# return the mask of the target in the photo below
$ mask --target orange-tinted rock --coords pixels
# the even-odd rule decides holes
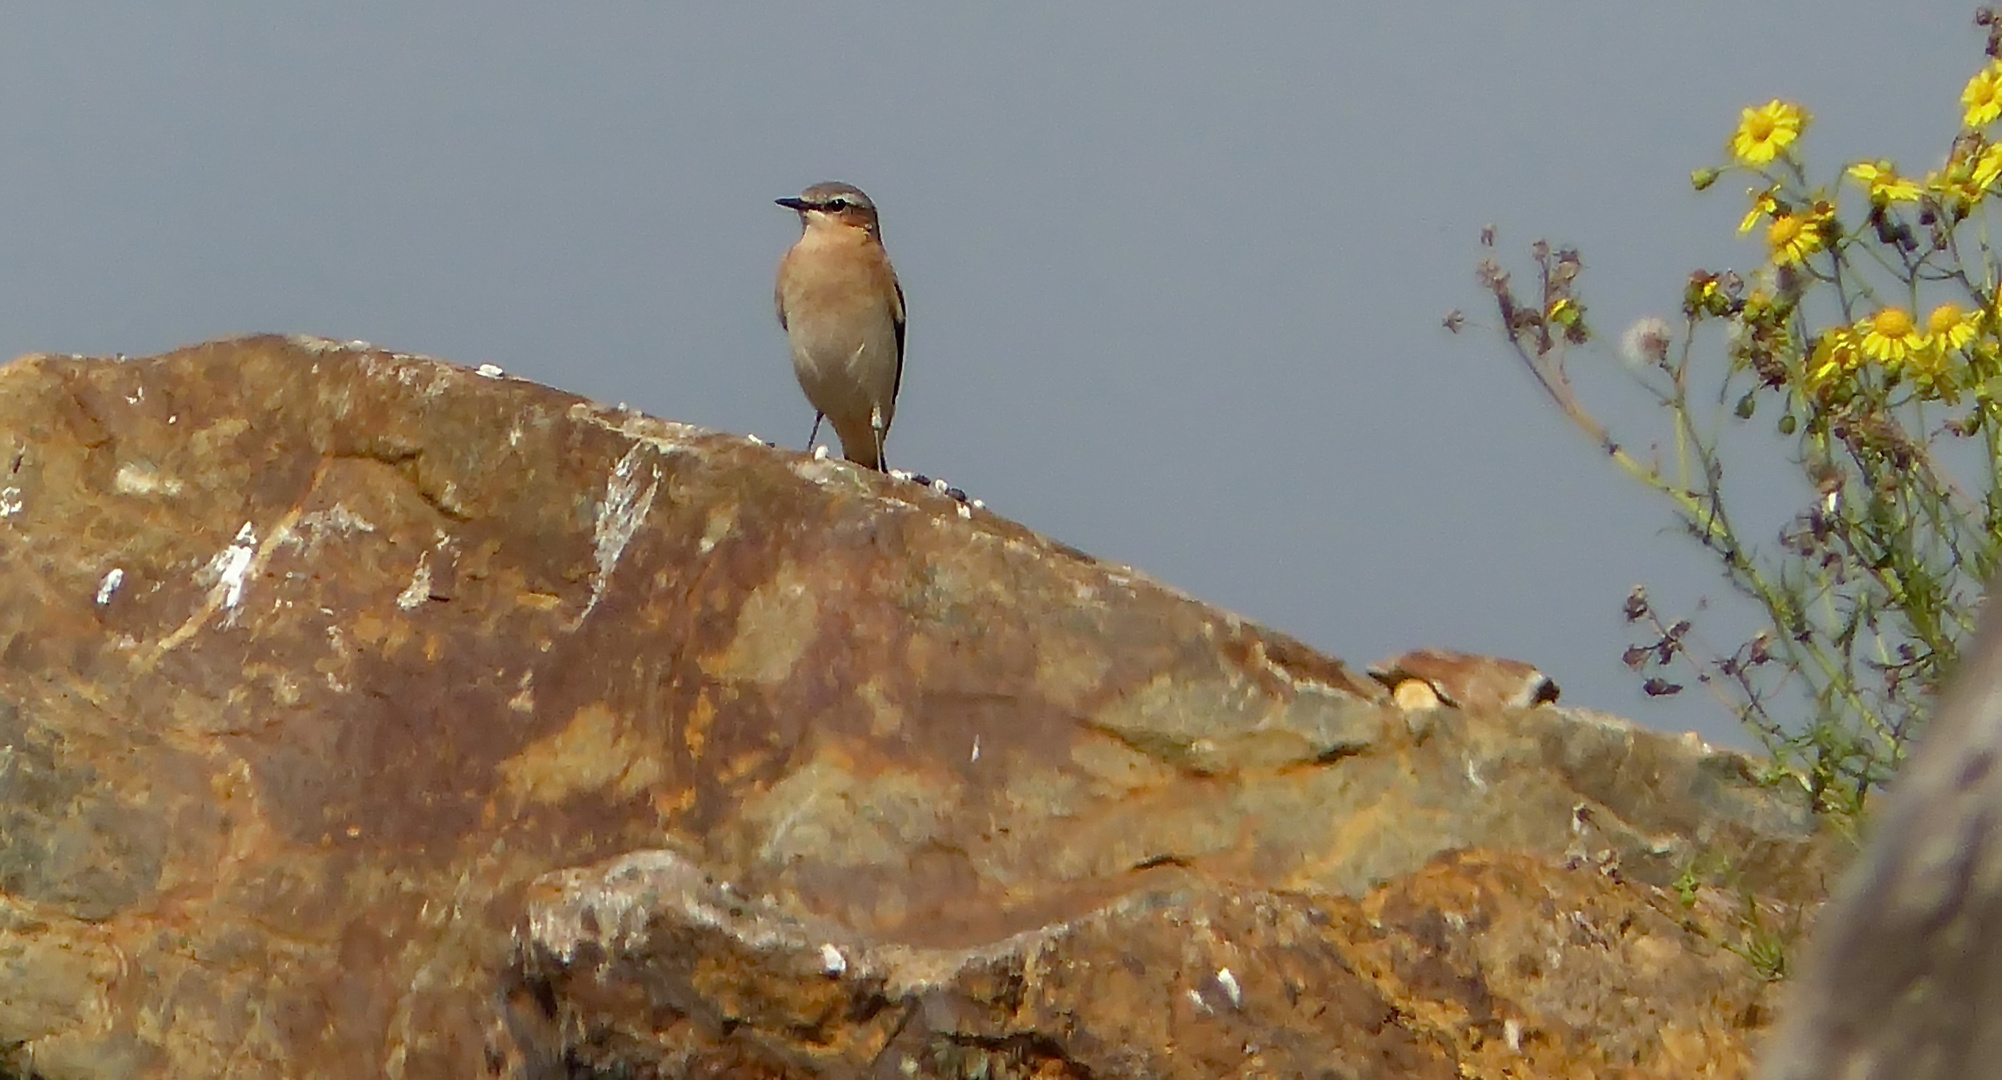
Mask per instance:
[[[609,1070],[633,1061],[667,1062],[669,1075],[703,1075],[727,1062],[762,1076],[1372,1077],[1557,1076],[1744,1077],[1750,1040],[1769,1018],[1773,990],[1705,929],[1722,930],[1660,890],[1630,887],[1593,870],[1561,871],[1531,856],[1447,855],[1356,900],[1201,885],[1180,871],[1135,878],[1121,898],[1077,916],[974,948],[938,949],[874,942],[837,923],[786,914],[781,903],[744,896],[673,853],[649,852],[553,877],[533,899],[514,1023],[519,1030],[571,1031],[572,1063]]]
[[[1249,1075],[1343,1046],[1330,1075],[1437,1075],[1490,1058],[1447,1019],[1411,1021],[1427,990],[1375,955],[1349,898],[1469,872],[1434,857],[1468,846],[1511,850],[1511,889],[1491,890],[1495,921],[1563,916],[1583,880],[1606,911],[1660,907],[1654,892],[1700,857],[1738,866],[1748,889],[1809,898],[1826,871],[1801,800],[1757,785],[1747,763],[1587,714],[1533,708],[1498,723],[1450,710],[1408,717],[1373,682],[1295,642],[911,484],[419,358],[311,340],[254,337],[130,362],[34,356],[0,370],[0,1068],[45,1077],[550,1075],[581,1061],[642,1076],[672,1055],[704,1075],[844,1075],[863,1050],[896,1043],[889,1010],[924,1005],[923,1026],[959,1049],[910,1058],[942,1075]],[[745,915],[703,925],[661,896],[631,914],[670,935],[564,955],[541,934],[620,857],[665,850],[783,923],[842,941],[850,975],[801,972],[798,952],[742,938]],[[1578,1060],[1597,1040],[1632,1047],[1643,1076],[1683,1061],[1667,1039],[1608,1035],[1630,1012],[1510,1004],[1548,1045],[1523,1060]],[[1663,976],[1661,1010],[1689,1011],[1703,1047],[1741,1037],[1711,991]],[[863,974],[922,956],[952,993],[859,995]]]

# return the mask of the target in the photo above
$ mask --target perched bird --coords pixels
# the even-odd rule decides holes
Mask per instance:
[[[865,193],[850,184],[831,182],[810,186],[798,196],[775,201],[799,214],[803,234],[780,262],[775,292],[777,313],[790,345],[796,375],[816,415],[810,446],[823,416],[831,422],[848,460],[879,470],[884,468],[884,444],[892,421],[901,380],[905,337],[905,306],[900,286],[881,239],[877,209]]]

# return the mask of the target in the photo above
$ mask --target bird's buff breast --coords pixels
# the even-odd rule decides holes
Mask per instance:
[[[877,314],[830,320],[793,318],[787,330],[795,371],[806,394],[820,411],[832,414],[841,411],[844,402],[864,408],[880,407],[889,412],[895,384],[896,348],[894,324],[887,309]]]

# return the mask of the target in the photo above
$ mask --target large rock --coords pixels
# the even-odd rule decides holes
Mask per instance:
[[[1746,759],[1581,712],[1397,710],[1376,683],[1296,643],[921,487],[422,358],[330,342],[264,337],[127,361],[32,356],[0,370],[0,1071],[23,1076],[1162,1076],[1737,1075],[1769,992],[1743,953],[1763,910],[1784,920],[1818,897],[1830,867],[1798,792],[1763,787]],[[1694,887],[1694,868],[1726,882],[1744,902]]]

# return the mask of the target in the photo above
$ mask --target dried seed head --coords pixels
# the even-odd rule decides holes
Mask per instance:
[[[1633,368],[1665,367],[1674,335],[1671,326],[1660,317],[1648,316],[1637,320],[1626,330],[1621,339],[1621,356]]]

